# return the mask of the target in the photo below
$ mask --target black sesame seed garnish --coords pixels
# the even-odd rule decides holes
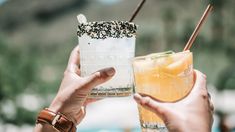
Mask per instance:
[[[128,37],[132,37],[136,35],[137,27],[134,23],[127,22],[121,21],[108,21],[110,22],[104,21],[100,21],[102,22],[90,22],[83,24],[78,25],[77,34],[80,37],[85,34],[86,34],[92,38],[97,39],[105,39],[108,37],[119,38]]]

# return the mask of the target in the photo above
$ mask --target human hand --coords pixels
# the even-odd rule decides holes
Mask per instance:
[[[145,97],[140,95],[141,94],[136,94],[135,93],[134,98],[138,104],[150,110],[158,115],[164,122],[167,128],[170,132],[182,132],[187,131],[194,132],[210,132],[213,121],[213,114],[214,108],[209,95],[207,91],[206,84],[206,76],[200,72],[196,70],[195,69],[194,75],[195,83],[193,88],[189,95],[180,101],[173,103],[167,103],[159,102],[156,100],[150,97],[146,96]]]
[[[114,68],[108,68],[101,70],[98,71],[86,77],[81,77],[80,74],[80,68],[79,70],[80,60],[79,47],[77,46],[71,53],[69,60],[68,65],[64,73],[64,77],[61,84],[58,92],[56,96],[49,107],[49,111],[50,110],[56,113],[59,112],[63,114],[77,125],[82,120],[85,115],[85,107],[88,103],[96,101],[93,99],[87,99],[87,96],[92,89],[92,88],[109,80],[115,73],[115,72]]]

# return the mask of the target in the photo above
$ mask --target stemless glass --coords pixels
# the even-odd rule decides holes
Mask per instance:
[[[115,67],[116,73],[112,79],[105,83],[94,88],[88,97],[95,98],[114,97],[127,96],[131,95],[133,90],[133,71],[131,65],[131,60],[134,56],[135,50],[135,43],[136,37],[135,39],[136,34],[137,26],[133,23],[121,21],[102,21],[98,22],[89,22],[78,26],[78,37],[80,49],[81,71],[81,76],[86,76],[100,69],[108,67]]]
[[[135,91],[145,96],[149,96],[159,101],[164,102],[175,102],[180,100],[189,94],[192,88],[193,84],[193,63],[192,65],[193,60],[192,53],[188,51],[184,51],[186,52],[181,52],[177,53],[169,52],[157,53],[135,58],[133,62],[134,75],[135,81]],[[148,110],[138,105],[141,127],[143,132],[153,132],[158,131],[163,132],[167,131],[163,121],[155,114]]]

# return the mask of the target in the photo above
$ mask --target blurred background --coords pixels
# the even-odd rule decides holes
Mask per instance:
[[[56,93],[63,75],[70,52],[78,44],[76,35],[77,25],[76,15],[83,12],[87,17],[88,21],[115,20],[128,20],[139,1],[121,0],[18,0],[0,0],[0,131],[5,132],[23,132],[32,131],[36,116],[39,110],[49,105]],[[234,131],[235,127],[235,23],[235,0],[214,0],[214,9],[212,14],[204,25],[191,50],[194,54],[194,67],[207,75],[208,84],[208,88],[211,92],[215,107],[215,119],[213,129],[214,132],[221,132]],[[136,46],[136,55],[143,55],[155,52],[159,52],[168,50],[181,51],[191,34],[207,5],[209,1],[203,0],[148,0],[134,21],[139,25]],[[87,112],[87,117],[78,127],[81,132],[139,132],[138,112],[135,104],[131,97],[117,99],[106,99],[89,106]]]

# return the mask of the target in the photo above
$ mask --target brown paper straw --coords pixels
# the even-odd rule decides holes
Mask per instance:
[[[213,7],[211,4],[209,4],[206,9],[204,13],[199,22],[190,38],[187,43],[186,46],[185,46],[183,51],[189,50],[194,42],[196,38],[198,35],[200,29],[202,25],[205,21]]]
[[[139,4],[136,9],[132,15],[131,20],[130,18],[129,22],[132,22],[135,18],[138,13],[142,7],[146,0],[142,0]]]

